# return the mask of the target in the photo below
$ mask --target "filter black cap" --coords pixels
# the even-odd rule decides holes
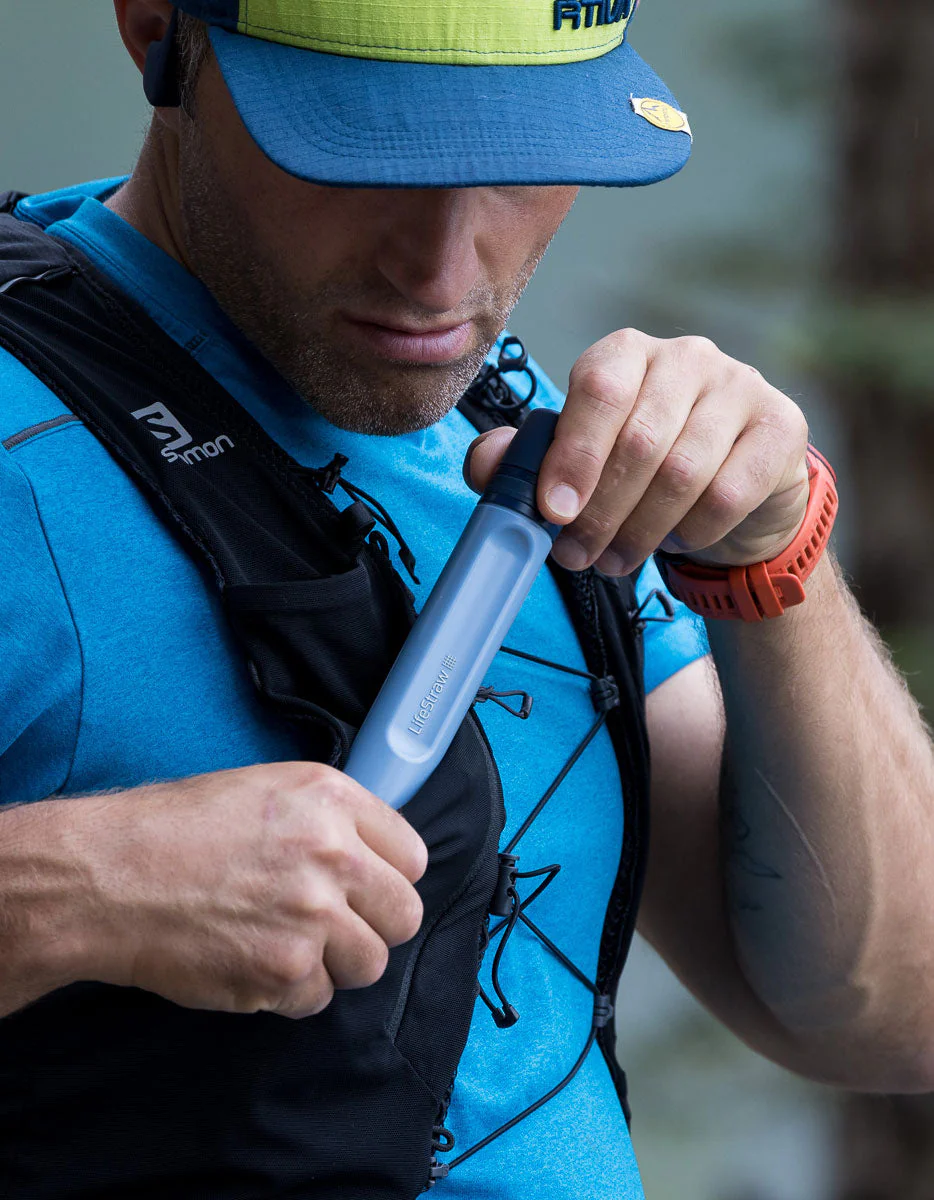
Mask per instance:
[[[549,409],[539,408],[531,411],[512,440],[500,464],[499,470],[511,467],[526,471],[537,477],[544,458],[553,440],[559,414]]]
[[[553,440],[559,414],[551,410],[540,408],[531,411],[510,443],[498,468],[481,498],[481,503],[491,503],[514,509],[543,527],[555,538],[562,527],[549,523],[538,510],[536,500],[538,474],[545,456]]]

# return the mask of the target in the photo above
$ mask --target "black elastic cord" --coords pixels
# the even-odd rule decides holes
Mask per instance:
[[[598,717],[569,757],[551,784],[505,848],[504,853],[510,854],[542,811],[605,722],[609,711],[619,704],[618,690],[612,677],[603,679],[589,671],[571,667],[514,648],[503,646],[501,651],[512,656],[591,681],[591,698],[598,711]]]
[[[338,484],[344,491],[354,499],[362,500],[375,511],[381,522],[392,535],[398,544],[399,550],[399,557],[415,584],[419,585],[420,581],[415,574],[416,560],[414,554],[402,535],[393,519],[381,503],[362,489],[340,477]]]
[[[598,1026],[595,1021],[591,1027],[583,1050],[573,1066],[564,1078],[546,1094],[509,1121],[505,1123],[447,1164],[448,1170],[452,1170],[524,1120],[561,1092],[573,1079],[582,1067],[596,1039]]]
[[[561,871],[561,864],[552,864],[548,866],[529,871],[516,873],[516,879],[526,879],[537,878],[545,874],[546,877],[527,898],[521,901],[520,914],[534,902],[554,880]]]
[[[529,896],[521,901],[520,910],[523,910],[532,904],[552,882],[560,872],[561,868],[559,864],[554,864],[550,866],[527,872],[514,872],[514,878],[532,878],[546,875],[547,877]],[[489,935],[491,940],[508,924],[508,918],[491,929]]]
[[[485,685],[478,689],[475,699],[476,704],[488,701],[494,702],[512,715],[524,720],[531,715],[533,704],[533,697],[523,690],[496,691],[493,687]],[[522,697],[521,705],[517,710],[504,702],[505,699],[517,696]]]
[[[491,967],[491,981],[495,992],[501,1003],[499,1008],[491,1001],[484,988],[478,982],[478,995],[490,1011],[495,1023],[501,1028],[507,1028],[519,1021],[519,1013],[507,998],[500,983],[500,966],[506,945],[519,920],[523,921],[538,935],[538,928],[530,923],[523,911],[534,902],[550,884],[560,871],[560,865],[556,864],[526,872],[515,872],[513,856],[501,855],[500,869],[508,872],[509,885],[505,892],[511,904],[510,914],[487,934],[487,944],[502,932],[503,936],[497,948]],[[526,898],[521,900],[515,887],[515,881],[520,878],[537,878],[545,875],[546,879]],[[546,945],[556,953],[560,960],[571,963],[547,938],[541,937]],[[574,964],[570,964],[570,969],[578,976],[583,977]],[[501,912],[501,897],[495,911]],[[587,981],[588,988],[594,986]]]
[[[520,910],[520,919],[543,943],[562,964],[571,973],[589,990],[595,995],[599,995],[599,990],[594,982],[589,979],[576,965],[524,912]]]
[[[515,927],[521,913],[521,903],[514,887],[510,886],[508,895],[512,902],[511,914],[504,922],[505,932],[496,950],[491,968],[491,981],[495,992],[501,1003],[501,1007],[497,1007],[490,999],[482,986],[478,984],[478,994],[489,1009],[498,1028],[509,1028],[518,1021],[520,1015],[504,994],[499,981],[499,969],[501,960],[510,935]]]
[[[432,1148],[435,1153],[446,1153],[453,1149],[454,1143],[454,1134],[444,1126],[442,1125],[433,1127],[433,1133]]]
[[[594,681],[598,680],[598,676],[586,670],[570,667],[511,647],[501,646],[501,652],[528,661],[543,665],[558,671]]]
[[[675,616],[673,604],[667,594],[659,589],[654,589],[648,593],[644,600],[632,614],[632,620],[634,628],[642,628],[649,623],[672,623]],[[643,614],[652,601],[656,601],[661,605],[664,615],[660,617],[648,617]]]
[[[349,460],[347,456],[337,452],[324,467],[306,468],[300,473],[311,478],[322,491],[330,496],[338,485],[354,500],[362,502],[369,507],[374,518],[378,518],[395,539],[399,547],[399,556],[410,576],[416,584],[421,583],[415,574],[416,561],[413,552],[403,537],[398,527],[384,506],[378,500],[362,489],[343,478],[342,472]]]
[[[505,848],[505,853],[511,853],[550,800],[593,739],[605,723],[606,719],[606,712],[599,714],[593,725],[572,753],[551,784]]]
[[[521,873],[515,869],[516,858],[512,853],[607,720],[608,713],[619,704],[619,691],[614,679],[609,676],[602,678],[588,671],[566,666],[529,653],[503,646],[504,653],[589,681],[591,699],[598,716],[500,855],[500,882],[497,888],[498,899],[491,911],[505,914],[504,896],[512,902],[509,914],[489,931],[487,943],[502,932],[491,966],[491,981],[501,1006],[496,1006],[478,982],[478,993],[500,1028],[507,1028],[518,1020],[519,1014],[506,997],[500,982],[500,968],[506,945],[520,920],[594,997],[594,1013],[585,1046],[575,1063],[562,1080],[538,1100],[448,1163],[439,1163],[433,1157],[431,1180],[432,1184],[534,1113],[568,1086],[582,1067],[595,1042],[598,1030],[612,1017],[612,1002],[527,914],[526,910],[556,878],[561,869],[559,863]],[[527,898],[521,899],[515,886],[517,880],[543,877],[542,881]]]

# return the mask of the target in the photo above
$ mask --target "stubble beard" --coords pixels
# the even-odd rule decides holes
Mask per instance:
[[[273,261],[263,257],[249,218],[221,186],[194,122],[186,120],[180,159],[180,206],[189,263],[233,323],[275,368],[297,394],[333,425],[353,432],[388,436],[417,431],[439,421],[454,407],[479,371],[548,246],[537,246],[520,273],[501,293],[489,287],[472,293],[461,307],[472,316],[478,344],[459,361],[431,366],[373,362],[328,338],[328,322],[339,311],[392,313],[398,321],[425,322],[425,313],[406,303],[384,279],[358,285],[333,275],[306,292]]]

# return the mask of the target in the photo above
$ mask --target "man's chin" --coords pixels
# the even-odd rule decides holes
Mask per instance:
[[[486,354],[475,353],[456,363],[430,366],[400,363],[371,372],[350,367],[338,376],[325,380],[303,380],[299,391],[313,408],[330,423],[350,432],[382,436],[394,436],[416,432],[437,423],[451,411],[482,367]]]

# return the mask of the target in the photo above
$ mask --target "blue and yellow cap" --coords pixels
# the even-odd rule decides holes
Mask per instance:
[[[628,45],[627,34],[639,0],[181,0],[176,7],[209,23],[216,58],[243,122],[264,153],[284,171],[308,181],[345,186],[436,187],[526,184],[642,185],[669,177],[685,165],[691,149],[691,127],[668,89]]]

